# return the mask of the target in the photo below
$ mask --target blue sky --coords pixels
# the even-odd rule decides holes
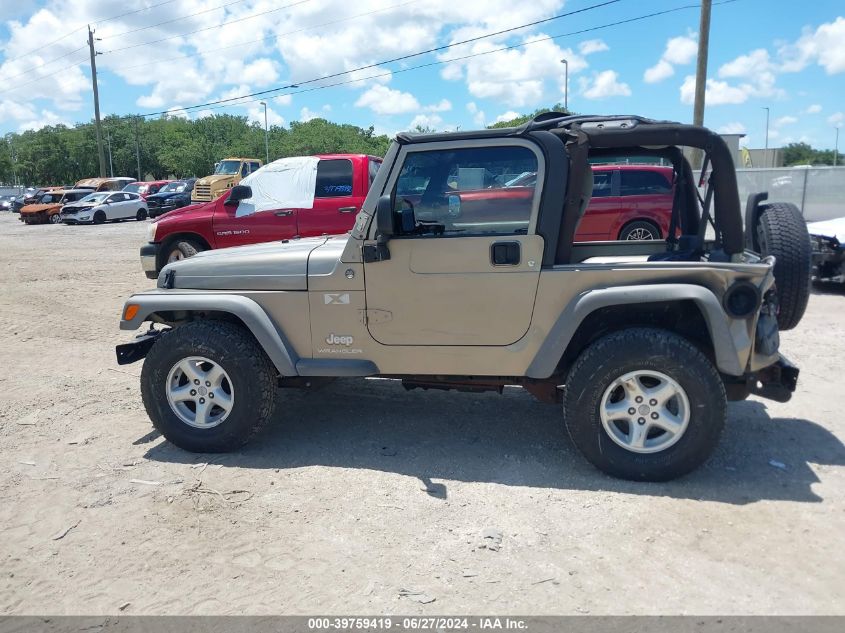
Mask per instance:
[[[85,24],[96,26],[102,113],[128,114],[173,110],[177,115],[195,117],[222,112],[245,115],[263,123],[263,111],[256,98],[230,102],[223,108],[182,108],[296,83],[299,91],[341,81],[347,84],[302,92],[292,89],[266,95],[271,126],[319,116],[391,133],[421,124],[438,129],[469,129],[564,100],[564,68],[559,59],[569,59],[569,106],[583,113],[631,113],[690,122],[699,9],[687,9],[631,23],[595,29],[610,23],[693,4],[694,0],[623,0],[590,9],[606,0],[534,0],[530,3],[501,0],[459,3],[442,0],[194,0],[21,0],[0,6],[0,133],[89,120],[93,113]],[[845,124],[845,8],[841,0],[816,0],[798,5],[786,0],[738,0],[713,7],[705,125],[721,131],[746,133],[749,146],[763,146],[766,114],[762,107],[770,107],[770,146],[803,140],[817,147],[833,147],[834,127]],[[577,10],[584,12],[444,50],[360,71],[360,67]],[[553,39],[547,37],[588,29],[594,31]],[[355,70],[330,80],[307,81]],[[436,63],[420,70],[409,67]]]

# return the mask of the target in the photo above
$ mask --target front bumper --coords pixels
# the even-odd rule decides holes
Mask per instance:
[[[157,279],[159,270],[157,266],[158,262],[158,256],[161,245],[160,243],[148,243],[141,246],[140,253],[141,266],[147,278],[152,279]]]

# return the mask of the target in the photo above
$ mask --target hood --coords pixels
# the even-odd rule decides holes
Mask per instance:
[[[173,288],[211,290],[307,290],[307,274],[309,257],[312,251],[325,243],[328,238],[318,237],[268,243],[200,252],[191,258],[172,263],[163,268],[158,278],[158,286],[163,288],[164,280],[172,270],[173,276]]]
[[[830,220],[808,223],[807,228],[809,233],[814,236],[819,236],[831,238],[836,238],[840,244],[845,244],[845,217]]]
[[[65,205],[66,208],[73,208],[77,209],[92,208],[96,206],[100,206],[102,204],[101,202],[87,201],[84,202],[80,201],[70,202]]]
[[[222,181],[226,181],[234,179],[238,175],[230,175],[221,174],[217,175],[212,175],[204,177],[198,180],[194,185],[211,185],[218,182]]]
[[[164,201],[175,197],[182,196],[189,196],[191,192],[166,192],[153,194],[148,195],[147,200],[153,200]]]
[[[59,203],[51,203],[47,204],[30,204],[25,206],[21,208],[21,213],[25,214],[30,213],[37,213],[43,211],[47,211],[55,209],[59,209],[62,205]]]

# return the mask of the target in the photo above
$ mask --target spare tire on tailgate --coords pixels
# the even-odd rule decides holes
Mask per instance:
[[[789,203],[771,203],[761,206],[756,228],[755,243],[761,255],[765,256],[772,255],[777,259],[774,269],[775,283],[779,308],[777,319],[780,330],[788,330],[796,327],[805,312],[810,292],[811,260],[811,243],[805,220],[797,207]]]

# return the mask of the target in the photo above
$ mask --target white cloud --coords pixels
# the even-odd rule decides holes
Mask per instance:
[[[662,55],[656,64],[645,71],[643,78],[646,83],[657,83],[666,79],[674,74],[674,66],[681,66],[689,64],[697,57],[697,34],[690,33],[685,36],[678,36],[669,39]]]
[[[172,118],[179,118],[183,119],[188,120],[190,119],[190,115],[183,107],[179,106],[173,106],[175,107],[168,108],[166,116]]]
[[[845,72],[845,17],[839,16],[833,22],[821,24],[815,31],[805,30],[804,34],[794,43],[783,46],[778,51],[782,60],[781,71],[786,72],[799,72],[811,63],[815,62],[825,70],[827,74],[831,75]]]
[[[798,122],[798,118],[792,116],[786,115],[788,116],[783,116],[776,119],[773,124],[773,127],[778,128],[794,124]]]
[[[747,131],[746,126],[739,122],[732,122],[718,128],[718,132],[721,134],[745,134]]]
[[[419,127],[424,128],[435,129],[442,124],[442,118],[435,114],[417,114],[408,125],[408,130],[413,130]]]
[[[319,114],[311,110],[307,107],[303,107],[300,111],[300,122],[307,122],[317,118],[321,118]]]
[[[757,49],[748,54],[741,55],[733,60],[722,65],[718,71],[718,76],[722,78],[746,78],[754,75],[760,72],[770,72],[773,68],[768,51],[764,49]]]
[[[585,57],[571,48],[563,49],[552,41],[539,39],[545,34],[538,34],[524,38],[522,42],[537,42],[518,49],[499,50],[501,43],[489,40],[456,47],[439,56],[442,61],[456,60],[447,64],[441,73],[443,79],[449,81],[464,80],[470,94],[477,99],[491,99],[511,107],[527,108],[542,101],[562,100],[564,89],[565,68],[560,59],[567,59],[570,75],[581,72],[589,66]],[[559,92],[552,97],[546,82],[553,81]],[[462,61],[456,58],[481,53],[490,53]]]
[[[579,44],[579,52],[585,56],[592,54],[609,50],[609,46],[601,39],[593,39],[584,41]]]
[[[806,114],[816,114],[821,112],[823,108],[820,104],[811,104],[805,111]]]
[[[439,103],[430,105],[425,108],[427,112],[443,112],[452,110],[452,105],[449,100],[444,98]]]
[[[841,127],[845,119],[845,113],[840,111],[833,114],[827,118],[827,123],[835,127]]]
[[[247,118],[250,123],[258,123],[263,130],[265,124],[264,111],[264,107],[260,103],[256,103],[247,109]],[[268,127],[280,126],[284,126],[286,122],[284,118],[274,111],[268,103],[267,110],[267,123]]]
[[[289,93],[284,95],[280,95],[274,98],[273,101],[278,104],[282,106],[287,106],[291,104],[292,100],[292,97]]]
[[[657,83],[673,75],[674,73],[674,67],[668,62],[662,59],[657,62],[656,65],[647,69],[646,70],[643,78],[646,83]]]
[[[494,123],[498,123],[507,122],[512,120],[520,116],[520,113],[510,110],[512,111],[507,111],[500,115],[495,118]]]
[[[708,79],[706,83],[705,94],[705,99],[706,105],[711,106],[730,104],[740,104],[746,102],[750,94],[743,89],[731,86],[726,82],[713,79]],[[695,90],[695,76],[690,75],[685,78],[683,83],[680,88],[681,102],[688,105],[694,104]]]
[[[466,107],[467,111],[471,114],[473,118],[473,122],[477,127],[481,128],[485,127],[486,119],[484,111],[480,110],[475,102],[467,102]]]
[[[600,99],[618,96],[631,96],[631,90],[628,84],[619,81],[618,72],[611,70],[606,70],[593,75],[592,80],[581,78],[581,89],[583,96],[589,99]]]
[[[49,110],[44,109],[33,119],[20,123],[19,127],[19,131],[32,130],[38,130],[44,127],[62,124],[63,125],[70,125],[68,121],[61,116]]]
[[[378,84],[373,86],[361,95],[355,103],[356,107],[367,107],[378,114],[395,114],[411,112],[420,109],[420,105],[417,99],[412,94],[389,88],[382,85]]]

